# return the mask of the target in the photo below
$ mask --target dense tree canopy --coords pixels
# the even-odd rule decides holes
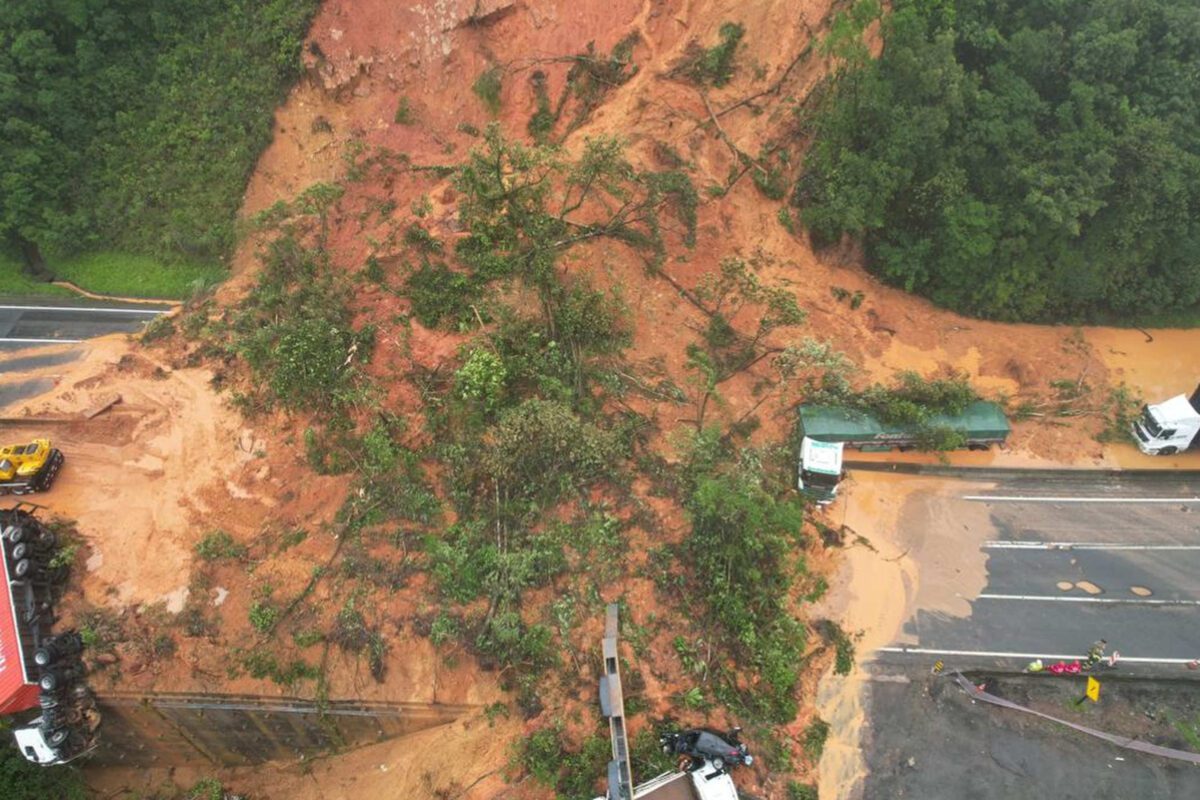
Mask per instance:
[[[164,256],[212,257],[226,252],[232,241],[234,216],[254,160],[270,138],[272,114],[284,83],[298,73],[300,44],[318,0],[8,0],[0,17],[0,245],[36,261],[40,250],[68,251],[105,246]]]
[[[881,58],[846,65],[816,120],[817,136],[793,198],[818,245],[849,234],[862,239],[872,268],[890,281],[967,313],[999,318],[1060,320],[1194,308],[1200,300],[1200,5],[1169,0],[897,0],[884,25],[885,46]]]

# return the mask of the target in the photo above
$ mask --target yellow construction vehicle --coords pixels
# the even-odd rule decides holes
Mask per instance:
[[[11,445],[0,448],[0,495],[9,494],[21,495],[48,490],[63,464],[65,456],[57,449],[52,447],[48,439],[40,438],[26,444]]]

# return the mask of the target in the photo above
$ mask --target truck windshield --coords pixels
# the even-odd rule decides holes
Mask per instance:
[[[1155,420],[1150,410],[1148,405],[1143,405],[1141,421],[1147,432],[1154,438],[1159,438],[1163,436],[1163,429]]]
[[[806,486],[832,488],[838,485],[840,476],[827,474],[808,470],[802,470],[801,477]]]

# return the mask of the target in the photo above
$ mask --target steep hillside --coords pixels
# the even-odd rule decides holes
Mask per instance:
[[[746,792],[775,799],[815,778],[814,685],[852,638],[811,612],[840,556],[821,513],[804,509],[793,491],[793,406],[822,380],[841,379],[853,391],[913,369],[927,378],[964,376],[981,394],[1007,400],[1019,423],[1009,451],[985,456],[990,462],[1109,464],[1135,456],[1095,441],[1129,405],[1118,384],[1157,393],[1170,381],[1138,371],[1166,350],[1180,369],[1198,369],[1184,336],[979,322],[942,311],[869,278],[851,247],[817,257],[779,192],[802,163],[809,107],[829,69],[830,36],[875,38],[826,2],[497,1],[416,3],[335,0],[321,7],[303,51],[308,74],[276,115],[274,137],[251,180],[244,204],[247,232],[230,282],[129,348],[111,343],[29,409],[67,412],[116,387],[133,406],[102,425],[65,428],[68,444],[159,501],[111,525],[121,481],[82,486],[65,473],[57,512],[74,518],[90,552],[74,615],[108,650],[96,685],[477,704],[478,713],[456,725],[300,767],[222,773],[223,780],[255,797],[592,797],[607,753],[593,698],[603,602],[622,600],[639,775],[662,767],[651,731],[665,722],[743,724],[758,761],[738,776]],[[169,775],[94,770],[92,785],[153,787]]]

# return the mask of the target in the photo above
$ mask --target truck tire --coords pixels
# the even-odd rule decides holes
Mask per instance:
[[[1173,455],[1178,453],[1178,448],[1174,446],[1169,446],[1158,450],[1156,454],[1161,455]]]

